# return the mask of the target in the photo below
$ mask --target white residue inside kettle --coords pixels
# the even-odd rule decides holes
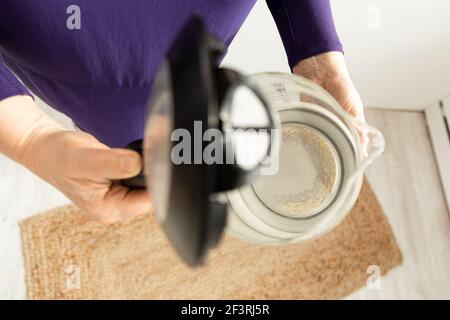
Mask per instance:
[[[339,185],[340,175],[340,164],[339,157],[333,144],[324,135],[314,128],[298,123],[285,123],[282,127],[282,136],[279,163],[279,170],[276,175],[268,176],[261,176],[253,185],[255,191],[260,199],[272,210],[279,214],[295,218],[303,218],[317,214],[328,206],[332,201]]]

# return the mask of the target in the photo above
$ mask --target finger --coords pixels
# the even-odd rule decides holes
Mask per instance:
[[[153,205],[149,195],[146,190],[140,189],[136,189],[132,190],[123,186],[119,184],[113,184],[110,190],[105,197],[105,203],[110,202],[117,210],[120,219],[127,219],[135,217],[143,214],[147,214],[153,212]]]
[[[135,176],[139,173],[142,167],[142,163],[140,155],[136,152],[132,150],[122,149],[85,149],[81,150],[77,150],[78,153],[75,161],[73,161],[73,166],[75,166],[78,174],[89,175],[93,178],[98,177],[98,178],[115,179],[123,179]]]
[[[368,157],[368,146],[369,142],[368,131],[365,125],[366,123],[364,112],[363,108],[361,103],[360,107],[356,110],[356,116],[357,120],[361,123],[356,125],[356,129],[357,129],[360,141],[361,147],[361,152],[364,157]]]
[[[367,157],[367,151],[369,139],[368,136],[368,131],[366,127],[365,126],[365,120],[364,113],[362,112],[355,112],[355,117],[358,121],[359,122],[354,124],[356,130],[359,137],[360,144],[361,148],[361,152],[364,157]]]
[[[368,130],[364,127],[357,125],[356,128],[358,132],[361,148],[361,152],[364,157],[367,157],[368,155],[368,142],[369,144]]]
[[[361,149],[362,156],[367,157],[368,155],[368,145],[369,141],[367,128],[365,126],[365,122],[366,124],[365,118],[363,104],[359,96],[357,96],[346,100],[341,103],[342,108],[349,114],[357,119],[359,123],[356,123],[355,126],[359,137]]]

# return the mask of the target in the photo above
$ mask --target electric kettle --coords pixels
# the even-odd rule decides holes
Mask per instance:
[[[224,52],[222,44],[206,32],[202,19],[194,16],[187,21],[174,41],[156,75],[149,101],[147,122],[143,141],[132,142],[128,147],[137,151],[143,156],[144,168],[140,175],[121,182],[132,188],[146,187],[154,203],[156,216],[176,251],[187,264],[194,266],[202,263],[208,250],[216,245],[225,228],[228,211],[228,205],[224,192],[246,185],[257,177],[261,167],[274,151],[275,133],[279,122],[264,96],[254,84],[234,70],[217,67]],[[238,111],[244,105],[251,116],[242,118]]]
[[[359,121],[345,112],[333,97],[317,84],[300,76],[281,73],[261,73],[248,77],[265,95],[272,109],[277,112],[280,119],[279,164],[275,175],[262,175],[244,186],[226,193],[230,209],[228,224],[229,233],[249,241],[266,244],[281,244],[310,240],[324,234],[340,223],[353,206],[359,194],[363,179],[364,170],[384,151],[385,142],[382,134],[378,129]],[[360,135],[365,135],[368,142],[366,146],[362,144]]]
[[[331,95],[315,83],[299,76],[280,73],[264,73],[246,77],[233,70],[217,67],[224,51],[221,43],[208,34],[201,19],[193,16],[183,27],[173,43],[156,76],[149,102],[147,123],[143,141],[134,142],[127,146],[142,153],[144,161],[144,169],[141,175],[121,182],[131,187],[146,187],[155,205],[155,215],[178,254],[188,265],[197,266],[203,262],[209,250],[217,244],[225,228],[233,235],[251,242],[263,244],[279,244],[305,241],[324,234],[338,224],[352,207],[359,193],[365,168],[384,151],[383,135],[376,129],[358,121],[345,112]],[[369,142],[366,155],[359,140],[362,133],[368,136]]]

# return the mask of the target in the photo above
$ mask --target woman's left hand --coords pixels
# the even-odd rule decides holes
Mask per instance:
[[[343,53],[339,52],[327,52],[301,61],[293,68],[293,72],[317,83],[331,94],[345,111],[356,118],[361,122],[365,123],[364,109],[362,101],[355,87],[352,82],[345,63]],[[367,135],[361,127],[360,133],[360,137],[364,153],[366,153],[367,143]]]

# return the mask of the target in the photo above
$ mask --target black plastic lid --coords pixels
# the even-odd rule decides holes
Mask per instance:
[[[220,164],[207,164],[201,159],[204,149],[210,142],[201,140],[199,145],[197,140],[187,144],[182,156],[192,161],[174,161],[173,156],[182,137],[175,141],[172,135],[175,129],[195,139],[201,126],[201,134],[209,129],[224,130],[224,124],[220,116],[221,108],[229,93],[236,84],[244,82],[238,73],[231,70],[218,68],[218,60],[223,54],[222,45],[207,33],[202,20],[197,17],[191,17],[184,26],[174,41],[157,75],[149,104],[149,116],[144,141],[144,167],[148,190],[155,204],[155,212],[167,236],[178,253],[187,264],[195,266],[203,262],[208,250],[217,244],[226,225],[227,203],[221,200],[220,192],[238,187],[246,183],[255,176],[255,170],[246,171],[234,165]],[[190,157],[185,157],[186,150],[190,151]],[[256,93],[266,107],[265,101]],[[270,127],[274,126],[270,116]]]

